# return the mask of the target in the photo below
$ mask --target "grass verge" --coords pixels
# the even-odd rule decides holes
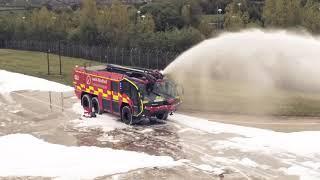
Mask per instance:
[[[68,85],[72,85],[72,72],[73,68],[77,65],[83,66],[86,63],[91,63],[91,65],[99,65],[100,63],[93,61],[78,58],[74,58],[66,57],[62,56],[61,60],[62,62],[62,75],[59,74],[59,56],[53,54],[49,54],[50,74],[49,76],[48,74],[47,57],[46,53],[39,52],[25,51],[6,49],[0,49],[0,69],[6,70],[10,71],[24,74],[46,79]]]

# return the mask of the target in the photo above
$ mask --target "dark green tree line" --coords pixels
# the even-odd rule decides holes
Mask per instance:
[[[304,28],[313,33],[320,33],[320,5],[319,0],[155,0],[149,3],[136,5],[128,4],[123,4],[119,1],[115,0],[112,4],[104,5],[99,4],[94,0],[84,0],[79,8],[75,7],[69,8],[56,9],[51,6],[49,10],[46,5],[39,9],[33,9],[20,13],[0,13],[0,40],[26,40],[55,41],[59,40],[68,41],[89,45],[113,46],[127,48],[148,48],[169,50],[176,51],[182,51],[190,47],[204,39],[213,36],[221,31],[236,31],[245,28],[255,27],[266,28]]]

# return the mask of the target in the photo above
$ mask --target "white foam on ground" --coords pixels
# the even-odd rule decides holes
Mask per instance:
[[[235,148],[240,149],[247,152],[250,151],[264,151],[270,153],[285,152],[294,154],[302,156],[312,157],[315,155],[320,155],[320,143],[315,143],[314,139],[320,139],[320,131],[313,131],[297,132],[289,133],[275,132],[275,131],[235,125],[214,122],[203,119],[179,114],[175,114],[171,119],[175,121],[198,130],[204,131],[208,133],[218,134],[223,133],[229,133],[237,135],[241,135],[240,136],[229,139],[229,141],[223,141],[217,145],[221,148]]]
[[[203,164],[195,166],[199,169],[206,171],[213,171],[213,167],[209,165],[206,164]]]
[[[288,133],[278,132],[262,129],[241,126],[209,121],[204,119],[177,114],[170,119],[179,123],[205,132],[214,134],[229,133],[235,135],[225,140],[214,140],[211,148],[220,151],[234,149],[243,152],[253,152],[257,154],[261,154],[268,155],[288,165],[287,167],[283,167],[282,171],[290,175],[296,175],[300,176],[300,179],[320,179],[320,171],[318,161],[318,157],[320,157],[320,143],[316,143],[315,140],[320,138],[320,131],[309,131]],[[253,161],[247,158],[235,161],[225,158],[216,159],[217,162],[223,161],[224,164],[237,163],[245,166],[254,167],[260,167],[260,165]],[[298,159],[310,159],[307,163],[299,161]]]
[[[242,159],[241,159],[239,163],[245,166],[254,167],[258,167],[259,165],[255,162],[248,158],[244,158]]]
[[[148,133],[153,132],[153,129],[149,128],[145,128],[145,129],[140,131],[140,133]]]
[[[113,130],[118,129],[122,129],[128,127],[128,126],[114,118],[107,115],[97,115],[97,117],[95,118],[86,118],[82,117],[81,119],[76,119],[71,121],[71,123],[73,123],[75,128],[84,129],[82,130],[91,129],[100,129],[104,132],[112,131]]]
[[[69,86],[39,78],[22,74],[16,73],[11,72],[3,70],[0,70],[0,93],[9,93],[15,91],[26,90],[43,91],[64,92],[73,91],[73,88]]]
[[[286,169],[286,168],[279,169],[285,172],[286,174],[291,175],[298,175],[300,176],[300,180],[319,180],[320,178],[319,171],[310,171],[310,169],[306,167],[298,165],[292,165],[292,166]]]
[[[106,148],[92,147],[87,147],[83,146],[79,147],[71,147],[49,143],[28,134],[12,134],[10,135],[0,137],[0,176],[4,177],[11,176],[31,176],[54,177],[69,179],[90,179],[101,176],[125,172],[141,168],[154,167],[168,167],[177,165],[181,165],[168,156],[154,156],[143,153]]]
[[[102,136],[96,139],[100,141],[105,141],[113,143],[118,143],[122,141],[118,139],[114,139],[114,136],[109,136],[107,133]]]
[[[92,129],[99,128],[103,130],[105,132],[111,131],[115,129],[121,129],[129,127],[124,123],[120,121],[119,122],[119,117],[108,114],[103,114],[101,115],[97,115],[97,117],[93,118],[80,117],[82,118],[80,119],[76,119],[71,121],[71,123],[73,123],[75,128],[86,129]],[[76,113],[80,115],[83,115],[84,111],[80,103],[75,103],[72,108],[72,110]]]

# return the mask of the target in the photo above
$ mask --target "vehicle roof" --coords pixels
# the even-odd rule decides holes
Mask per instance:
[[[85,72],[94,76],[98,76],[100,78],[104,78],[113,80],[118,81],[122,80],[126,76],[123,74],[113,72],[109,72],[105,70],[106,68],[105,64],[100,66],[83,67],[79,67],[78,70]]]
[[[116,65],[110,64],[106,64],[108,65],[104,65],[85,67],[80,68],[89,73],[97,76],[101,76],[101,78],[106,78],[114,80],[122,80],[123,78],[127,78],[133,80],[133,81],[144,82],[148,82],[148,80],[147,79],[154,76],[154,73],[158,73],[159,72],[153,70],[141,68],[129,67]]]

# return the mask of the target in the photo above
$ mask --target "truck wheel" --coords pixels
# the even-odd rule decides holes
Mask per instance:
[[[92,100],[92,106],[93,112],[99,114],[99,115],[103,113],[103,109],[104,108],[100,107],[99,101],[97,97],[93,97]]]
[[[83,95],[81,99],[81,103],[83,107],[83,108],[87,109],[91,109],[92,107],[92,99],[91,95],[87,94]]]
[[[156,115],[157,118],[161,120],[167,120],[168,116],[168,112],[163,112],[165,113],[160,113]]]
[[[132,125],[133,123],[133,119],[131,110],[128,106],[124,106],[121,111],[121,120],[125,123],[129,125]]]

